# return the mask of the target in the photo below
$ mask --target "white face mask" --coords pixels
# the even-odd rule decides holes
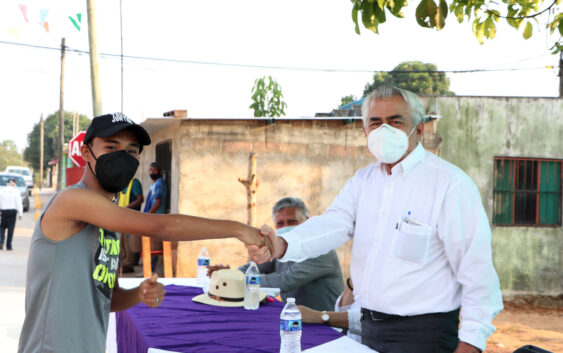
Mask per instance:
[[[384,124],[376,129],[371,131],[368,135],[368,147],[370,151],[377,159],[379,161],[386,164],[391,164],[397,162],[407,151],[409,143],[408,139],[415,129],[412,130],[408,136],[407,136],[405,132],[399,129],[391,127],[387,124]]]

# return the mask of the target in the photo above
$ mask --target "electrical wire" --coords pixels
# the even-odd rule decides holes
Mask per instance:
[[[243,64],[201,61],[140,56],[106,53],[100,53],[100,57],[115,58],[124,58],[136,60],[159,62],[220,66],[245,68],[264,69],[299,71],[326,72],[357,73],[392,72],[385,70],[346,69],[321,68],[305,67],[280,66]],[[545,67],[515,68],[486,68],[476,69],[454,70],[393,70],[394,73],[446,73],[455,74],[485,72],[518,71],[545,69],[550,68]],[[35,45],[23,43],[0,41],[1,44],[20,46],[39,49],[54,50],[60,51],[60,48]],[[80,54],[90,54],[88,51],[66,47],[68,52],[72,52]],[[534,59],[534,57],[530,58],[524,59],[518,61],[524,61]]]

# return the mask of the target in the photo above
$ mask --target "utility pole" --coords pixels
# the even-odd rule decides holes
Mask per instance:
[[[95,0],[87,0],[88,26],[88,30],[90,53],[91,80],[93,104],[93,113],[95,117],[102,115],[102,109],[101,90],[98,66],[98,58],[99,56],[97,44],[96,25],[96,13]]]
[[[62,188],[63,155],[64,135],[64,77],[65,55],[65,39],[63,36],[61,44],[61,65],[60,88],[60,98],[59,121],[58,144],[57,148],[58,152],[58,163],[57,167],[58,171],[57,176],[57,190],[61,190]]]
[[[43,189],[42,188],[43,182],[43,172],[44,166],[43,168],[44,158],[44,123],[43,114],[41,114],[40,121],[40,179],[39,190]]]

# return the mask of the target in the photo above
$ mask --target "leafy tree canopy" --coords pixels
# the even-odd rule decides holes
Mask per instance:
[[[341,98],[341,102],[339,106],[339,107],[350,103],[356,101],[357,99],[355,95],[349,95]]]
[[[522,29],[522,35],[526,40],[532,36],[534,27],[545,27],[554,36],[553,53],[557,53],[563,50],[563,14],[560,8],[561,0],[448,0],[419,0],[416,9],[415,15],[417,23],[422,27],[440,30],[444,28],[446,19],[449,13],[453,14],[459,22],[472,22],[472,29],[478,41],[482,44],[485,39],[493,39],[496,34],[496,26],[500,19],[504,20],[516,30]],[[400,18],[405,16],[400,12],[407,4],[407,0],[351,0],[353,4],[352,15],[356,33],[360,34],[360,21],[366,29],[378,33],[378,26],[386,21],[386,16],[390,14]]]
[[[254,110],[254,117],[278,117],[284,115],[287,105],[283,100],[283,96],[281,86],[270,76],[265,76],[255,80],[254,86],[252,89],[252,98],[253,103],[248,107]]]
[[[59,126],[58,121],[58,112],[55,112],[47,117],[44,121],[44,171],[47,167],[47,162],[53,159],[57,158],[57,143]],[[24,152],[24,159],[38,172],[40,168],[40,121],[34,125],[32,130],[28,135],[28,141],[27,146]],[[64,111],[64,141],[67,142],[72,138],[73,120],[74,113]],[[87,129],[91,121],[87,116],[79,114],[79,131]]]
[[[11,140],[5,140],[0,143],[0,171],[4,171],[7,166],[14,165],[24,165],[22,154],[18,151],[15,143]]]
[[[411,62],[403,62],[398,65],[390,72],[384,71],[374,72],[373,82],[366,84],[364,91],[364,96],[368,95],[374,88],[382,84],[388,84],[409,90],[416,94],[429,96],[434,95],[453,95],[454,93],[449,90],[450,81],[446,76],[444,72],[437,71],[436,65],[429,63],[423,63],[419,61],[413,61]]]

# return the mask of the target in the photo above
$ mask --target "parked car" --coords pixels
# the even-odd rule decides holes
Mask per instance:
[[[29,168],[22,166],[8,166],[5,170],[6,173],[9,173],[18,174],[22,176],[28,189],[29,189],[29,193],[31,196],[31,190],[33,187],[33,180],[31,171]]]
[[[7,187],[7,184],[10,179],[14,179],[16,182],[16,187],[21,194],[23,210],[24,212],[28,211],[30,207],[30,203],[28,189],[25,182],[23,177],[19,174],[0,172],[0,188]]]

